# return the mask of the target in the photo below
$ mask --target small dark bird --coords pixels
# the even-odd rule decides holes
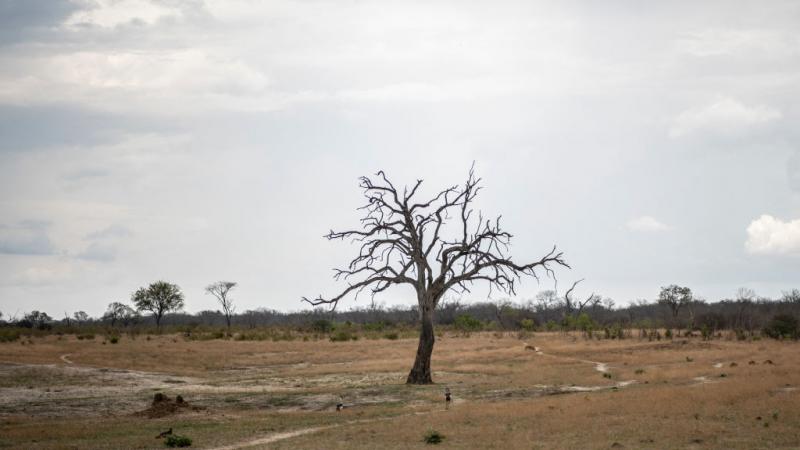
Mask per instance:
[[[343,403],[339,402],[341,403],[337,403],[336,407],[336,411],[341,411],[344,407]]]
[[[158,436],[157,434],[156,439],[160,439],[172,434],[172,428],[169,428],[168,430],[161,432]]]

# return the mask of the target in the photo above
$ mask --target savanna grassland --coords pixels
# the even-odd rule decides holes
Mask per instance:
[[[0,448],[50,449],[164,448],[164,441],[154,437],[169,428],[192,439],[194,448],[365,448],[431,448],[422,438],[434,430],[445,438],[436,448],[543,448],[800,448],[800,345],[792,341],[683,338],[653,341],[645,339],[595,340],[562,333],[539,333],[521,338],[515,333],[475,333],[470,336],[444,333],[437,340],[433,363],[435,386],[406,386],[404,382],[417,345],[416,338],[370,339],[342,342],[323,340],[239,341],[231,339],[193,340],[182,335],[122,336],[116,345],[99,338],[78,340],[75,336],[44,336],[0,344]],[[151,405],[155,392],[173,399],[179,394],[186,402],[180,407],[156,412]],[[443,393],[445,386],[453,392],[453,405],[446,411]],[[335,408],[340,401],[346,407],[339,413]]]

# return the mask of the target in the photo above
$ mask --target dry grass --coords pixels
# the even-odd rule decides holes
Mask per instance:
[[[541,333],[525,341],[487,333],[466,338],[447,336],[438,340],[434,356],[434,376],[439,385],[410,388],[402,384],[417,344],[413,339],[344,342],[314,341],[190,341],[178,336],[122,338],[118,344],[102,344],[103,339],[79,341],[73,337],[33,339],[34,344],[0,343],[0,448],[159,448],[155,434],[169,427],[193,438],[195,447],[209,448],[247,442],[260,443],[252,448],[424,448],[423,436],[431,427],[446,436],[442,448],[610,448],[615,444],[630,448],[798,448],[800,439],[800,345],[773,341],[744,342],[721,340],[706,342],[696,338],[654,342],[644,340],[596,341],[553,333]],[[134,414],[148,406],[154,392],[180,395],[203,409],[165,418],[147,419]],[[453,391],[454,403],[450,411],[443,411],[442,391],[445,384]],[[268,443],[274,436],[305,430],[309,432]],[[338,414],[334,407],[341,397],[348,407]],[[525,342],[540,348],[543,354],[525,349]],[[608,364],[605,377],[594,363]]]

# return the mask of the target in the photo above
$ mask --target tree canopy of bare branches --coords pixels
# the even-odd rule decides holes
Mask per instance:
[[[205,288],[206,293],[212,294],[221,305],[226,321],[228,330],[230,331],[231,325],[231,316],[235,311],[235,307],[232,300],[228,295],[231,289],[237,286],[237,282],[224,281],[220,281],[210,285]]]
[[[585,280],[581,279],[582,280],[575,281],[570,288],[565,292],[564,299],[565,313],[572,316],[573,312],[577,316],[579,316],[587,306],[593,307],[601,303],[602,298],[594,293],[590,294],[584,301],[572,298],[572,294],[578,284]]]
[[[343,231],[330,231],[325,237],[330,240],[348,240],[360,244],[358,255],[345,268],[335,269],[335,279],[348,281],[348,286],[334,297],[302,298],[312,305],[329,305],[333,310],[344,297],[367,290],[373,295],[383,292],[395,285],[409,285],[416,291],[421,327],[419,345],[414,365],[407,378],[408,384],[427,384],[432,382],[430,364],[434,344],[433,313],[445,293],[451,290],[462,293],[469,292],[476,282],[487,282],[491,291],[515,294],[517,284],[524,275],[539,279],[540,275],[554,276],[553,266],[569,267],[555,247],[533,262],[518,263],[507,254],[512,235],[501,227],[501,218],[488,219],[473,208],[473,202],[481,189],[480,180],[471,169],[464,184],[449,187],[426,199],[419,199],[418,193],[423,181],[418,179],[411,187],[397,189],[382,170],[373,177],[361,177],[359,183],[367,202],[361,209],[364,214],[359,229]]]

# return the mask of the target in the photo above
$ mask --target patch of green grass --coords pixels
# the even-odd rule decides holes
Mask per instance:
[[[17,340],[20,336],[20,331],[12,328],[7,329],[3,328],[0,328],[0,342],[12,342]]]
[[[180,435],[174,434],[176,435],[170,435],[165,439],[164,444],[168,447],[190,447],[192,444],[192,439],[186,436]]]
[[[441,443],[446,437],[434,429],[429,429],[424,436],[423,441],[427,444],[431,444],[435,445]]]

